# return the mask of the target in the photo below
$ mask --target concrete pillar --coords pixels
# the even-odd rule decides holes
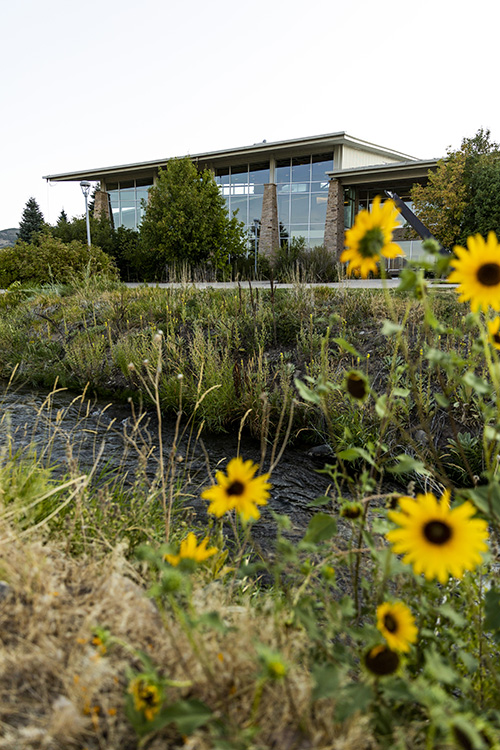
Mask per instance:
[[[279,232],[276,183],[264,184],[264,189],[261,220],[259,244],[259,254],[272,258],[273,254],[279,249]]]
[[[100,190],[96,192],[94,198],[94,218],[98,220],[104,215],[109,221],[110,217],[109,194],[105,191]]]
[[[339,259],[344,247],[344,203],[343,188],[339,181],[335,179],[331,179],[329,185],[324,240],[325,249]]]

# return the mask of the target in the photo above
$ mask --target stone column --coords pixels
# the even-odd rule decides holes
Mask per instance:
[[[324,240],[325,249],[330,252],[338,259],[339,259],[344,247],[344,203],[343,188],[339,181],[335,179],[331,179],[329,185]]]
[[[259,254],[272,258],[273,254],[279,249],[279,232],[276,183],[264,184],[264,189],[261,220],[259,243]]]
[[[104,215],[109,221],[110,219],[109,193],[100,190],[95,192],[94,201],[94,218],[98,220]]]

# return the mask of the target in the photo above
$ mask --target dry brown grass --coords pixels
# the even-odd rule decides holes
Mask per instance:
[[[230,629],[224,633],[213,629],[197,630],[195,651],[177,621],[170,615],[163,616],[145,594],[140,572],[130,567],[119,548],[106,558],[70,558],[53,545],[37,540],[23,541],[13,538],[0,547],[0,576],[8,585],[0,602],[0,750],[60,750],[68,748],[129,750],[139,745],[123,707],[127,686],[126,667],[141,671],[141,663],[131,651],[117,644],[102,655],[92,641],[92,629],[97,626],[108,628],[115,637],[147,653],[164,678],[191,681],[191,688],[170,688],[166,699],[196,698],[205,702],[222,722],[229,747],[295,749],[368,750],[376,747],[366,722],[358,716],[344,727],[333,724],[333,703],[327,699],[311,704],[311,682],[305,661],[305,635],[299,630],[278,627],[263,595],[262,606],[228,603],[227,590],[221,583],[199,581],[192,596],[195,614],[217,610]],[[279,650],[291,668],[286,680],[266,684],[257,715],[252,718],[252,705],[260,669],[255,651],[256,640]],[[207,750],[218,745],[214,735],[204,728],[188,738],[182,738],[172,724],[147,740],[145,747],[154,749],[184,746],[192,750]],[[257,728],[253,740],[248,740],[248,729]]]

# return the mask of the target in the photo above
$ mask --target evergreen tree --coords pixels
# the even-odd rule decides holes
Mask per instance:
[[[208,170],[199,172],[189,157],[170,160],[164,170],[160,170],[157,183],[151,190],[140,230],[141,238],[145,254],[150,256],[152,262],[160,266],[167,262],[184,261],[193,265],[209,261],[219,268],[227,264],[229,255],[233,257],[242,253],[246,247],[243,226],[236,218],[229,218],[224,198],[220,193],[212,173]]]
[[[34,235],[42,230],[44,223],[44,218],[42,213],[35,198],[31,197],[27,202],[23,212],[19,228],[19,240],[29,243],[31,242]]]

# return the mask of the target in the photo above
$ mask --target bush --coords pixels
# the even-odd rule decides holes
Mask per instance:
[[[14,247],[0,250],[0,286],[7,287],[14,282],[37,284],[43,284],[53,282],[66,282],[72,279],[75,275],[84,273],[109,275],[116,278],[118,274],[116,266],[111,258],[99,248],[94,246],[88,247],[85,243],[75,240],[67,244],[47,232],[40,234],[36,245],[18,241]]]

